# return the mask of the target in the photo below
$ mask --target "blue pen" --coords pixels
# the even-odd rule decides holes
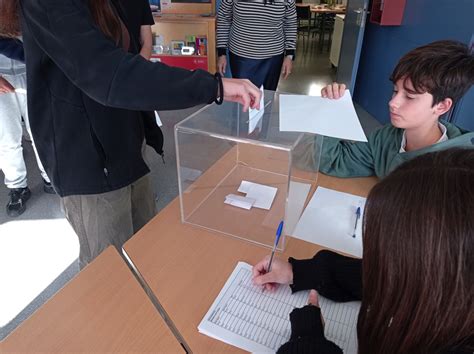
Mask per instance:
[[[352,237],[355,238],[356,236],[356,231],[359,219],[360,219],[361,215],[361,209],[359,206],[356,211],[356,218],[354,227],[354,231]]]
[[[281,221],[278,227],[274,244],[272,251],[271,256],[267,270],[267,272],[268,274],[271,270],[272,263],[274,256],[275,251],[282,233],[284,221]]]

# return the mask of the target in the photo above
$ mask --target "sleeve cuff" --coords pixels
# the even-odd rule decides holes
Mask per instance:
[[[324,330],[323,325],[321,319],[321,312],[319,307],[311,305],[307,305],[302,308],[297,308],[293,310],[290,314],[291,327],[291,331],[292,331],[290,340],[295,340],[302,337],[324,337]]]
[[[227,48],[217,48],[217,54],[219,58],[219,56],[223,56],[227,55]]]
[[[295,49],[286,49],[284,53],[285,56],[292,55],[293,55],[293,60],[295,59],[296,55],[295,56],[296,52]]]
[[[293,273],[293,284],[289,285],[293,293],[298,291],[311,289],[315,288],[314,285],[315,274],[312,274],[311,270],[313,269],[312,264],[314,260],[310,259],[298,260],[291,257],[287,261],[292,265]]]

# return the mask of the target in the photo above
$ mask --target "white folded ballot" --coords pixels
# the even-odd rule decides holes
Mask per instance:
[[[232,194],[227,195],[225,199],[224,203],[232,205],[238,207],[243,208],[248,210],[254,207],[262,209],[270,210],[272,204],[277,192],[277,188],[256,183],[243,180],[238,188],[238,192],[245,194],[247,196],[243,196]]]

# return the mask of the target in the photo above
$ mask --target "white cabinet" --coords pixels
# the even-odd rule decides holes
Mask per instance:
[[[340,50],[341,45],[344,26],[344,21],[345,15],[341,14],[337,14],[335,18],[334,28],[332,37],[332,41],[330,53],[330,60],[331,64],[337,67],[339,62]]]

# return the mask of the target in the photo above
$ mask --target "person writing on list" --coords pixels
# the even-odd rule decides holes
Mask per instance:
[[[275,258],[270,272],[266,272],[269,260],[268,256],[253,267],[253,282],[270,291],[281,285],[290,285],[292,292],[311,289],[308,306],[293,310],[290,315],[292,333],[289,341],[281,346],[277,353],[343,353],[337,345],[325,338],[323,321],[318,303],[318,294],[337,302],[362,301],[357,326],[358,352],[391,354],[400,353],[472,353],[474,349],[474,283],[472,279],[474,270],[474,149],[449,149],[443,151],[422,155],[400,166],[374,187],[368,196],[363,223],[363,259],[354,259],[326,250],[320,251],[312,259],[298,260],[289,257],[288,262]]]
[[[79,264],[81,269],[111,244],[120,250],[123,244],[155,215],[155,201],[148,168],[141,154],[144,141],[158,152],[162,150],[163,142],[154,118],[143,114],[143,111],[180,109],[210,102],[221,103],[225,100],[242,103],[243,109],[258,108],[261,92],[248,80],[226,79],[201,70],[191,71],[148,61],[140,55],[139,43],[131,19],[119,0],[0,0],[0,14],[10,14],[2,22],[22,26],[28,79],[28,109],[31,113],[31,129],[39,155],[64,208],[66,217],[78,236],[80,245]]]

